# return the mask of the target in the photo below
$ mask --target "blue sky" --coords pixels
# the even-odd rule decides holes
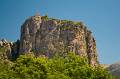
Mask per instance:
[[[97,47],[99,58],[100,63],[109,64],[120,61],[120,19],[120,0],[0,0],[0,38],[5,38],[9,40],[14,41],[19,38],[20,34],[20,28],[23,23],[27,18],[36,14],[36,12],[40,12],[41,16],[42,15],[48,14],[49,17],[63,19],[71,20],[76,21],[82,21],[88,28],[88,29],[92,30],[92,31],[97,43]]]

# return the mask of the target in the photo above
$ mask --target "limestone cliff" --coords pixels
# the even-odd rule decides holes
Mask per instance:
[[[4,39],[0,40],[0,59],[11,59],[9,60],[16,59],[19,55],[19,46],[20,48],[19,44],[19,40],[15,41],[17,42],[12,42],[5,40],[7,39]]]
[[[49,18],[46,16],[42,16],[36,15],[27,19],[23,25],[21,27],[20,47],[20,54],[25,54],[33,51],[36,56],[43,55],[47,56],[48,57],[52,57],[55,53],[62,55],[67,54],[67,52],[74,52],[79,55],[82,56],[84,56],[88,58],[88,62],[93,65],[94,65],[98,64],[96,48],[96,44],[95,40],[92,35],[90,31],[80,22],[75,22],[66,20],[62,20]]]
[[[8,59],[12,58],[12,55],[11,50],[12,52],[11,47],[13,44],[14,43],[10,42],[6,41],[8,40],[3,39],[1,40],[0,41],[0,59]]]

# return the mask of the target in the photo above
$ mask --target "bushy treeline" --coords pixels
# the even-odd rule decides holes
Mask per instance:
[[[2,60],[1,58],[0,67],[0,79],[114,79],[106,70],[98,66],[99,67],[93,67],[88,64],[85,58],[80,58],[80,56],[76,55],[73,53],[69,53],[65,56],[61,56],[63,57],[57,56],[52,57],[54,58],[48,58],[43,56],[39,57],[36,57],[32,55],[22,55],[16,60],[12,62],[11,62],[7,60]]]

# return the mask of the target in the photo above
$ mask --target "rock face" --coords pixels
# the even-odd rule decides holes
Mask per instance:
[[[12,57],[11,50],[12,52],[11,47],[13,44],[14,43],[10,42],[6,41],[8,40],[3,39],[1,40],[0,41],[0,59],[11,59]]]
[[[16,59],[17,57],[18,55],[19,57],[19,46],[20,48],[19,43],[20,43],[18,39],[16,42],[10,42],[4,39],[3,39],[1,40],[0,41],[0,59]]]
[[[80,22],[76,22],[64,20],[53,19],[46,17],[48,16],[42,16],[36,15],[27,19],[23,25],[21,27],[20,47],[20,54],[25,54],[34,51],[34,55],[38,56],[40,55],[44,55],[48,57],[51,57],[57,53],[58,54],[63,55],[68,53],[66,52],[74,52],[79,55],[82,56],[87,57],[90,64],[94,65],[98,64],[96,48],[96,44],[95,40],[92,35],[90,31]]]
[[[120,79],[120,62],[118,62],[113,64],[112,64],[107,67],[108,71],[114,76],[118,78],[116,79]]]

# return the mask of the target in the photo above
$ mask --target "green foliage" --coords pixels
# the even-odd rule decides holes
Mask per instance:
[[[61,20],[61,24],[66,24],[64,23],[72,24],[78,26],[83,25],[83,23],[81,22],[75,22],[68,20]]]
[[[47,13],[46,15],[41,17],[43,19],[47,21],[48,20],[49,20]]]
[[[86,58],[81,58],[80,56],[76,55],[73,53],[68,53],[67,55],[63,56],[55,56],[52,58],[48,58],[43,56],[39,57],[37,57],[30,55],[21,55],[12,65],[4,63],[0,63],[0,79],[113,79],[113,77],[104,69],[100,67],[93,67],[88,64]]]
[[[19,75],[20,78],[23,79],[45,79],[46,75],[46,71],[47,73],[45,64],[47,61],[46,62],[47,59],[42,57],[38,58],[30,56],[26,55],[28,56],[20,56],[15,63],[15,64],[12,68],[14,71],[15,69],[16,74]]]
[[[64,24],[69,22],[69,20],[61,20],[61,24]]]
[[[83,23],[81,22],[75,22],[73,23],[77,26],[83,25]]]
[[[76,30],[76,31],[80,29],[80,27],[83,27],[83,23],[81,22],[75,22],[68,20],[61,20],[61,24],[63,24],[62,28],[61,26],[60,29],[63,30]],[[66,24],[66,23],[70,26],[63,26]],[[74,27],[73,28],[73,26],[74,26]]]
[[[0,59],[5,59],[7,57],[6,52],[6,48],[4,47],[0,47]]]
[[[5,47],[0,47],[0,54],[5,52]]]
[[[0,59],[0,79],[18,79],[16,78],[15,77],[14,73],[11,69],[11,68],[13,65],[13,63],[7,60]]]

